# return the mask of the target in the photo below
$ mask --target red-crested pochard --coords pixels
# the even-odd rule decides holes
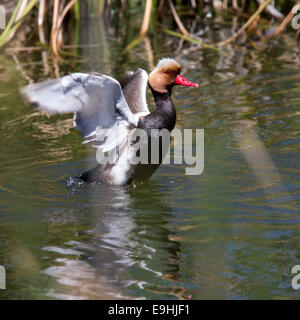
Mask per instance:
[[[149,139],[151,138],[151,129],[166,129],[172,132],[176,122],[176,111],[171,100],[172,88],[176,85],[190,86],[197,87],[198,85],[187,80],[180,75],[181,67],[178,62],[170,58],[162,58],[149,76],[145,70],[139,69],[135,72],[130,72],[120,83],[112,77],[100,74],[75,73],[56,79],[30,85],[22,89],[22,93],[30,103],[34,104],[40,109],[52,113],[74,113],[74,127],[78,129],[84,138],[84,143],[90,142],[103,153],[112,151],[114,162],[99,164],[94,168],[80,175],[80,179],[89,182],[97,182],[118,185],[124,185],[137,180],[146,180],[152,175],[162,162],[164,155],[160,155],[158,164],[132,164],[131,158],[137,151],[130,140],[135,130],[142,129],[146,132]],[[146,95],[147,83],[155,99],[156,109],[150,113],[146,102]],[[99,141],[99,137],[105,137],[105,139]]]

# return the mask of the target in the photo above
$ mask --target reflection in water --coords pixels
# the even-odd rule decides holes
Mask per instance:
[[[180,243],[172,239],[172,233],[166,226],[171,216],[170,210],[164,202],[164,197],[157,186],[148,184],[135,187],[124,188],[114,187],[108,188],[103,186],[95,185],[89,189],[89,194],[94,205],[88,217],[90,227],[81,232],[89,237],[87,241],[68,240],[62,247],[52,246],[47,246],[42,249],[61,257],[55,259],[55,264],[42,272],[54,278],[57,282],[48,294],[57,298],[124,298],[141,290],[142,297],[147,297],[150,292],[169,296],[184,297],[184,290],[180,286],[166,285],[169,281],[176,282],[176,274],[178,274],[180,262],[178,255],[180,251]],[[128,295],[118,293],[115,286],[126,288]],[[48,212],[47,216],[53,217],[53,212]],[[148,210],[148,214],[144,213]]]
[[[272,193],[271,188],[276,188],[281,189],[281,192],[288,192],[285,188],[282,183],[282,179],[278,170],[274,164],[269,154],[264,145],[261,141],[259,137],[254,128],[249,127],[249,120],[246,124],[244,120],[243,122],[244,128],[235,133],[235,136],[238,141],[239,147],[245,158],[249,166],[253,171],[261,187],[268,193]]]

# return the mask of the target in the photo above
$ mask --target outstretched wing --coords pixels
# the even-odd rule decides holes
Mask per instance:
[[[138,116],[133,114],[129,108],[122,91],[119,82],[112,78],[104,75],[94,74],[74,73],[58,79],[37,83],[23,88],[21,92],[30,102],[36,105],[39,109],[47,111],[50,113],[69,113],[74,112],[74,127],[79,129],[86,142],[92,142],[94,146],[101,147],[107,151],[125,143],[127,136],[130,124],[137,125],[138,121]],[[105,135],[104,141],[99,141],[99,137],[102,139]]]
[[[125,77],[121,82],[123,89],[123,93],[131,111],[133,114],[140,113],[149,113],[149,110],[147,106],[146,99],[146,92],[148,80],[148,75],[146,71],[142,69],[139,69],[135,72],[128,73]]]

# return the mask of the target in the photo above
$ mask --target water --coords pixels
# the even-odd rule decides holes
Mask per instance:
[[[199,89],[187,88],[176,88],[172,97],[178,113],[177,128],[205,128],[205,169],[201,176],[186,176],[183,165],[163,165],[148,182],[122,188],[99,185],[81,185],[70,183],[70,178],[94,165],[94,150],[81,144],[82,139],[72,127],[70,116],[56,116],[49,118],[39,114],[21,99],[17,91],[31,80],[38,81],[73,71],[92,71],[102,72],[118,77],[124,70],[142,67],[148,70],[151,62],[147,39],[142,41],[128,53],[121,54],[135,34],[133,25],[125,43],[116,42],[117,35],[99,23],[99,30],[93,25],[86,42],[97,46],[85,46],[76,50],[81,59],[69,59],[67,63],[57,62],[38,51],[31,52],[3,53],[0,59],[0,264],[5,266],[7,273],[7,290],[0,292],[0,298],[13,299],[101,299],[105,298],[170,299],[298,299],[300,294],[291,287],[291,267],[300,263],[299,241],[300,237],[300,119],[300,80],[297,50],[278,41],[264,51],[229,48],[225,57],[214,51],[184,52],[190,45],[184,42],[182,50],[174,54],[180,40],[160,33],[150,43],[154,44],[155,59],[167,55],[175,56],[185,65],[185,77],[200,84]]]

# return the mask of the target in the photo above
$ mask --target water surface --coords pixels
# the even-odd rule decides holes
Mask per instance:
[[[277,43],[262,51],[240,47],[228,48],[225,56],[215,51],[202,51],[188,52],[189,45],[175,38],[158,33],[157,38],[143,41],[124,55],[124,49],[136,33],[134,27],[128,27],[126,41],[121,43],[108,27],[100,24],[80,31],[83,47],[75,50],[80,59],[69,58],[66,62],[57,62],[40,51],[3,53],[0,58],[0,264],[5,266],[7,273],[7,290],[0,292],[0,297],[8,299],[103,299],[107,298],[170,299],[298,299],[300,294],[291,287],[291,266],[300,263],[299,243],[300,239],[300,83],[299,64],[293,48]],[[173,99],[178,115],[177,128],[205,128],[205,169],[201,176],[185,176],[185,165],[165,165],[147,182],[123,188],[100,185],[78,185],[69,183],[70,178],[95,164],[95,151],[81,144],[82,139],[72,127],[71,115],[48,118],[36,112],[19,96],[19,89],[30,81],[34,82],[75,71],[96,71],[119,77],[124,71],[141,67],[149,71],[152,61],[149,55],[149,41],[154,53],[154,62],[161,56],[174,56],[184,65],[184,75],[190,80],[199,83],[199,88],[174,88]]]

